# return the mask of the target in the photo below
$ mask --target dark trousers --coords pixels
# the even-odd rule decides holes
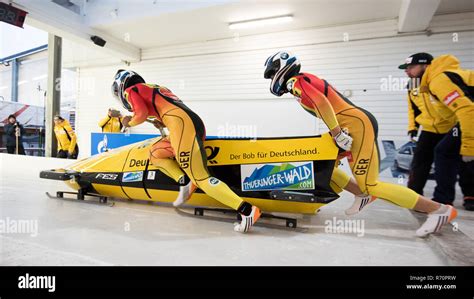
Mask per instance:
[[[77,159],[79,150],[77,146],[76,147],[72,155],[69,155],[67,150],[59,150],[56,157],[58,158],[71,159]]]
[[[422,131],[418,139],[410,169],[407,187],[411,189],[421,195],[423,195],[423,190],[428,179],[432,164],[434,160],[434,149],[440,141],[444,138],[446,134],[440,134]]]
[[[469,197],[474,196],[474,162],[463,162],[460,154],[461,138],[461,132],[458,125],[456,126],[441,140],[435,148],[435,172],[436,186],[434,191],[433,200],[441,203],[452,204],[455,198],[455,186],[458,174],[459,174],[459,184],[465,197]]]
[[[16,154],[16,146],[7,146],[7,152],[10,154]],[[18,147],[18,154],[21,155],[25,155],[25,153],[24,148],[22,144],[19,144]]]

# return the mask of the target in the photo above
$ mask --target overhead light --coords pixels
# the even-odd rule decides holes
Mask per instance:
[[[293,20],[293,15],[281,15],[283,16],[279,16],[264,18],[256,19],[241,21],[229,23],[229,29],[243,29],[268,25],[272,25],[290,22],[291,21]]]

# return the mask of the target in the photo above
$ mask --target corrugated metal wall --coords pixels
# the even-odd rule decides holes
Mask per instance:
[[[456,55],[464,68],[474,69],[474,13],[435,16],[430,27],[432,34],[397,34],[397,19],[325,28],[317,28],[202,42],[143,50],[143,61],[128,67],[137,71],[149,82],[167,86],[203,118],[209,135],[225,134],[236,135],[251,131],[259,136],[283,136],[316,134],[327,129],[301,108],[291,96],[275,97],[268,90],[269,82],[263,78],[263,64],[267,56],[283,48],[298,55],[302,63],[302,71],[313,73],[327,80],[341,92],[351,93],[350,99],[356,104],[372,112],[378,120],[380,137],[384,139],[405,138],[407,122],[406,93],[403,82],[405,74],[396,67],[409,55],[416,52],[426,51],[436,55],[448,53]],[[77,130],[80,146],[88,153],[90,132],[99,132],[97,123],[109,106],[120,106],[111,98],[110,87],[116,69],[125,67],[117,65],[97,68],[80,68],[80,92],[77,107]],[[132,130],[137,133],[147,133],[155,131],[151,126],[143,125]]]

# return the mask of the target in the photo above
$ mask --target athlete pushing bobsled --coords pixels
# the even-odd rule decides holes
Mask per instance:
[[[190,109],[175,95],[167,87],[151,84],[146,84],[144,79],[135,72],[127,70],[119,70],[112,85],[112,91],[115,97],[120,100],[126,110],[134,113],[133,116],[125,116],[122,122],[125,127],[137,126],[151,118],[156,127],[166,127],[169,131],[169,139],[163,138],[152,146],[150,154],[150,162],[176,181],[182,183],[189,177],[190,181],[185,186],[181,186],[178,196],[173,205],[178,207],[189,199],[197,187],[216,200],[239,212],[242,217],[242,221],[234,226],[234,230],[240,232],[247,232],[261,216],[261,212],[259,208],[244,201],[224,183],[210,174],[207,167],[207,158],[203,143],[205,136],[205,127],[199,116]]]
[[[267,58],[265,65],[264,78],[271,79],[270,90],[274,95],[279,96],[289,92],[295,96],[302,107],[310,113],[324,121],[339,148],[347,153],[349,162],[355,181],[341,170],[335,167],[331,180],[331,185],[337,190],[345,189],[355,195],[355,200],[353,204],[345,213],[354,214],[360,211],[376,198],[381,198],[402,207],[428,213],[427,219],[416,232],[418,236],[422,237],[439,230],[445,224],[451,221],[458,215],[454,207],[435,202],[403,186],[379,181],[379,157],[376,139],[378,128],[377,122],[373,115],[352,103],[335,89],[325,80],[308,73],[300,73],[300,63],[297,57],[287,52],[279,52]]]

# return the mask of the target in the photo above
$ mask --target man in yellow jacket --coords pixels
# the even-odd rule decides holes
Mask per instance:
[[[417,69],[416,65],[429,65],[433,59],[433,56],[427,53],[418,53],[410,56],[411,61],[410,64],[404,64],[398,67],[404,69],[407,75],[410,79],[408,86],[408,134],[413,142],[421,126],[421,132],[419,135],[410,169],[410,172],[407,186],[419,194],[423,195],[423,190],[429,175],[434,158],[434,148],[456,124],[457,120],[455,114],[448,118],[443,118],[431,103],[430,93],[420,93],[419,84],[421,79],[412,71]]]
[[[429,103],[444,120],[457,119],[458,124],[442,138],[435,148],[435,176],[437,184],[434,194],[434,200],[446,204],[452,204],[455,197],[455,184],[459,172],[461,179],[460,184],[463,188],[465,208],[469,210],[474,209],[474,116],[474,71],[461,69],[457,58],[452,55],[442,55],[434,59],[430,63],[413,65],[415,57],[411,56],[407,60],[404,66],[414,65],[411,70],[414,77],[421,78],[419,91],[431,96]]]
[[[101,127],[103,133],[120,133],[123,127],[122,121],[123,117],[119,111],[112,108],[109,108],[108,113],[109,114],[98,123],[99,127]]]
[[[76,135],[69,122],[63,118],[59,115],[54,116],[54,124],[55,122],[54,130],[58,145],[58,150],[57,157],[60,158],[77,159],[79,149],[77,145],[77,139]]]

